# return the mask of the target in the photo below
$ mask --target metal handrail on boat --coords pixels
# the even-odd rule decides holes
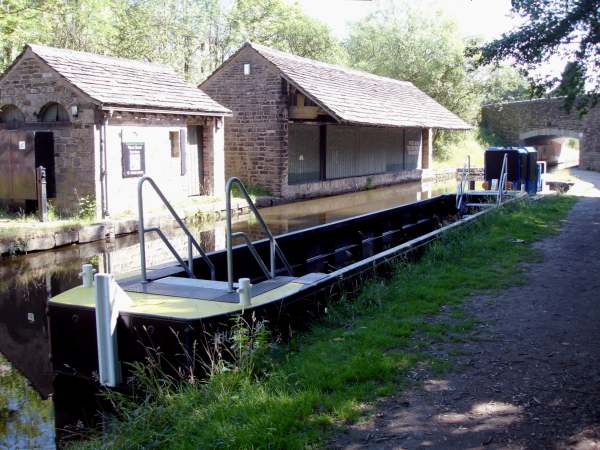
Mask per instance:
[[[138,182],[138,229],[140,249],[141,274],[143,282],[148,282],[145,252],[145,233],[150,232],[155,232],[161,239],[179,263],[184,268],[189,278],[195,278],[193,271],[193,250],[194,246],[209,267],[211,275],[211,280],[215,280],[215,267],[212,261],[208,257],[204,250],[196,240],[152,178],[148,176],[142,176]],[[149,182],[152,187],[179,226],[186,235],[188,239],[188,256],[187,265],[159,227],[154,227],[146,228],[144,218],[143,195],[143,186],[145,182]]]
[[[468,189],[468,177],[470,174],[470,156],[467,156],[463,167],[463,171],[457,188],[456,201],[456,208],[460,213],[464,199],[465,193]]]
[[[507,180],[507,155],[505,152],[503,159],[503,161],[500,176],[498,181],[497,204],[498,206],[502,203],[504,192]]]
[[[280,258],[289,274],[293,276],[293,270],[279,246],[277,242],[251,198],[248,192],[240,179],[236,177],[231,177],[227,182],[225,187],[226,197],[227,225],[226,239],[227,253],[228,292],[233,292],[233,238],[237,236],[243,237],[246,242],[251,253],[254,257],[267,278],[271,279],[275,278],[276,270],[276,254]],[[238,185],[251,210],[260,224],[263,231],[268,237],[270,244],[270,270],[268,270],[251,241],[245,233],[241,232],[232,233],[232,219],[231,198],[232,190],[234,185]]]

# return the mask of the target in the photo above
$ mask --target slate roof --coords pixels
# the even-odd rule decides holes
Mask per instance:
[[[134,109],[149,109],[166,110],[223,115],[229,115],[230,111],[212,99],[205,93],[199,89],[186,83],[172,68],[162,65],[77,51],[30,44],[26,47],[72,84],[104,107],[122,107]]]
[[[409,82],[383,77],[360,71],[296,56],[253,43],[248,43],[244,46],[249,46],[277,67],[285,78],[341,123],[399,127],[420,127],[444,129],[471,129],[470,125],[438,103]]]

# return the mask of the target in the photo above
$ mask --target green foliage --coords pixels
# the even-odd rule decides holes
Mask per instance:
[[[475,73],[482,85],[482,103],[486,104],[527,99],[533,96],[531,85],[524,74],[512,66],[506,65],[499,65],[497,66],[486,66],[478,69]]]
[[[491,130],[484,126],[480,126],[478,130],[479,134],[478,139],[484,146],[489,147],[499,147],[508,146],[507,142],[497,135]]]
[[[375,12],[365,19],[353,25],[348,39],[345,45],[352,65],[357,68],[392,78],[410,81],[447,108],[467,120],[475,120],[479,107],[478,90],[473,79],[469,74],[469,63],[465,58],[465,41],[462,37],[455,22],[438,13],[434,13],[412,3],[403,2]]]
[[[569,138],[567,143],[569,147],[575,149],[579,150],[580,148],[580,141],[577,139],[573,138]]]
[[[145,377],[145,383],[153,387],[154,394],[136,402],[126,398],[120,400],[121,419],[112,432],[95,441],[80,443],[81,448],[273,448],[300,449],[322,447],[334,425],[344,421],[354,421],[370,409],[369,403],[378,397],[391,394],[406,381],[406,373],[419,361],[429,361],[435,373],[448,369],[448,364],[417,352],[413,346],[415,334],[423,334],[426,342],[460,338],[474,326],[474,322],[460,318],[454,323],[431,324],[430,316],[439,312],[444,305],[459,306],[462,300],[483,290],[503,289],[525,280],[521,262],[535,260],[540,253],[532,247],[518,242],[519,238],[529,243],[559,231],[561,221],[575,201],[573,197],[554,197],[535,202],[525,202],[509,205],[488,215],[468,228],[451,232],[429,246],[421,260],[415,264],[399,263],[390,280],[372,280],[365,283],[358,295],[349,295],[329,307],[328,315],[310,331],[296,337],[285,347],[269,354],[275,361],[262,371],[235,369],[212,371],[213,375],[203,383],[194,382],[167,384]],[[243,327],[238,333],[239,355],[265,347],[262,339]],[[252,366],[269,353],[257,353]],[[243,355],[238,361],[253,359]]]
[[[489,147],[505,146],[507,144],[494,133],[484,126],[481,126],[476,129],[464,132],[442,133],[438,138],[434,147],[434,168],[453,168],[462,167],[468,155],[471,160],[471,167],[483,167],[484,159],[484,151]]]
[[[84,195],[79,199],[78,218],[84,220],[94,220],[96,217],[96,201],[94,196],[90,195]]]
[[[506,60],[516,63],[529,73],[531,78],[536,84],[538,92],[554,90],[553,95],[566,95],[565,107],[569,111],[574,105],[582,114],[595,105],[600,97],[600,80],[597,75],[600,68],[600,7],[598,0],[582,1],[544,0],[512,0],[512,10],[526,20],[525,24],[495,40],[483,46],[472,48],[470,54],[482,52],[481,64]],[[562,75],[559,79],[535,71],[557,54],[561,56],[565,64]]]
[[[470,123],[478,123],[481,103],[486,103],[520,99],[530,96],[529,84],[521,73],[509,66],[492,66],[476,67],[479,55],[467,57],[465,53],[468,43],[460,33],[456,23],[439,12],[431,12],[429,8],[404,1],[379,10],[353,26],[349,37],[345,44],[351,66],[384,76],[410,81],[441,104]],[[458,151],[461,157],[465,150],[472,150],[477,141],[462,133],[442,132],[435,133],[433,146],[436,159],[442,161],[451,159],[451,153]],[[471,148],[465,149],[463,144],[467,144]]]
[[[339,44],[328,27],[321,22],[304,14],[297,3],[291,5],[283,0],[237,0],[228,17],[228,22],[231,28],[230,44],[234,49],[240,46],[244,41],[250,41],[269,46],[305,57],[332,62],[339,62],[343,57],[343,53]]]
[[[171,65],[190,82],[199,83],[248,39],[306,57],[338,62],[344,59],[343,50],[329,28],[321,22],[305,15],[297,4],[290,4],[283,0],[236,0],[229,2],[214,0],[3,0],[0,4],[0,71],[7,66],[26,43],[32,42],[79,50],[143,60]]]
[[[245,184],[245,188],[252,199],[254,200],[258,197],[265,197],[272,196],[271,191],[267,188],[259,184]],[[232,189],[232,196],[236,198],[244,198],[241,189],[235,184]]]
[[[0,444],[6,448],[43,448],[54,439],[48,435],[48,424],[52,419],[52,402],[48,400],[42,400],[23,376],[16,371],[0,353]]]

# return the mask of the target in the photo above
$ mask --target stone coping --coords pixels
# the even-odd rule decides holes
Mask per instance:
[[[73,244],[83,244],[137,232],[138,228],[138,220],[130,217],[121,219],[111,219],[87,225],[65,225],[63,229],[51,227],[42,230],[38,229],[34,231],[0,239],[0,255],[20,254],[47,250]],[[225,201],[219,201],[202,206],[199,210],[180,213],[180,217],[185,221],[191,221],[198,220],[199,222],[223,219],[226,214]],[[147,227],[155,227],[166,228],[176,226],[176,222],[168,212],[154,213],[148,212],[145,219]],[[234,216],[239,216],[247,213],[249,208],[245,200],[234,198],[232,204]]]

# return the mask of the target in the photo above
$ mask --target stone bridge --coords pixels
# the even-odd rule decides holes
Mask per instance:
[[[495,133],[509,145],[531,145],[536,147],[540,153],[540,158],[552,163],[557,163],[563,146],[557,138],[574,138],[579,140],[580,156],[580,164],[581,168],[600,170],[600,104],[581,119],[576,110],[568,114],[563,110],[563,98],[549,98],[487,105],[482,108],[482,124]]]

